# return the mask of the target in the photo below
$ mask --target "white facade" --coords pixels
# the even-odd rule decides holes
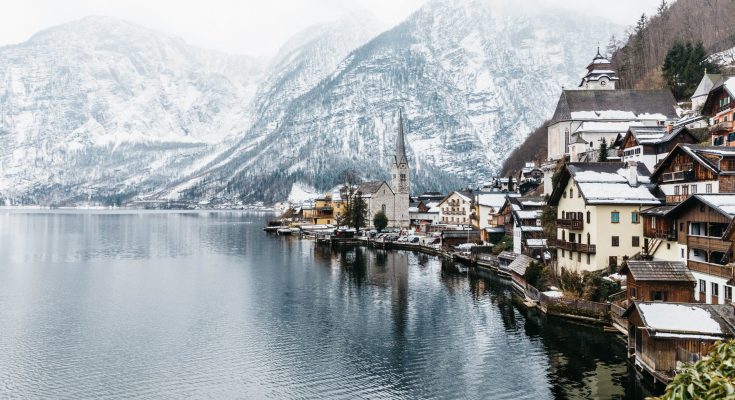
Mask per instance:
[[[692,271],[692,273],[697,281],[696,287],[694,289],[694,296],[696,301],[712,304],[713,297],[713,293],[717,292],[717,304],[733,304],[733,286],[728,285],[728,279]],[[729,299],[726,298],[729,292]]]
[[[437,205],[440,211],[439,214],[439,223],[443,224],[458,225],[467,225],[471,224],[470,214],[471,215],[473,206],[471,198],[459,192],[453,192]]]

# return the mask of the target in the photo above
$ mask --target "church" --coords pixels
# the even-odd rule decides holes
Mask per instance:
[[[406,155],[404,129],[401,109],[399,110],[398,129],[394,156],[391,161],[391,185],[384,181],[373,181],[361,183],[358,187],[367,206],[367,223],[372,226],[373,217],[382,210],[388,218],[390,227],[408,228],[410,224],[409,211],[410,198],[409,193],[409,169],[408,160]]]

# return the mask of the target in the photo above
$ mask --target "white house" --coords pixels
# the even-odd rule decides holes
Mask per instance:
[[[446,196],[438,205],[439,211],[439,223],[451,225],[471,225],[471,216],[474,212],[473,207],[473,196],[471,192],[455,191]]]
[[[549,204],[557,207],[557,258],[559,267],[574,271],[591,271],[618,267],[625,256],[629,257],[641,252],[643,231],[640,215],[640,211],[662,203],[653,193],[654,188],[650,185],[649,172],[643,164],[633,163],[611,162],[609,163],[568,163],[560,174],[558,184],[551,195]]]

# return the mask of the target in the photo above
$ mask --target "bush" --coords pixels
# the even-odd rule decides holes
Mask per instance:
[[[606,301],[609,295],[619,292],[620,288],[619,284],[604,278],[602,272],[586,272],[580,273],[569,271],[563,268],[560,278],[560,283],[562,290],[582,299],[597,302],[602,302]]]
[[[503,237],[498,243],[493,246],[492,253],[496,255],[500,254],[503,251],[507,251],[512,250],[513,246],[513,237],[504,236]]]
[[[729,341],[716,343],[708,355],[692,365],[688,366],[669,383],[664,394],[651,400],[665,400],[714,399],[735,399],[735,340]]]
[[[540,290],[544,290],[547,285],[549,273],[547,268],[541,263],[535,261],[530,263],[523,276],[526,281],[531,285]]]
[[[389,221],[388,220],[387,216],[381,210],[374,215],[373,222],[374,227],[380,232],[387,227]]]

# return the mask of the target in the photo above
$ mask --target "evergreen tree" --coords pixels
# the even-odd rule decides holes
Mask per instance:
[[[388,220],[387,216],[381,210],[380,212],[376,213],[373,219],[373,224],[376,229],[380,232],[387,227],[389,221]]]
[[[366,226],[367,212],[367,205],[365,201],[362,196],[362,192],[358,190],[355,194],[351,200],[350,207],[350,225],[359,232],[362,228]]]
[[[657,15],[662,16],[669,6],[666,0],[661,0],[661,2],[659,5],[657,9]]]
[[[513,177],[511,174],[508,179],[508,190],[509,192],[513,192],[514,191],[513,184],[514,186]]]
[[[605,138],[602,138],[599,149],[598,160],[596,161],[601,162],[605,162],[607,161],[608,151],[608,146]]]
[[[669,50],[663,63],[662,72],[663,77],[677,100],[689,98],[693,94],[705,71],[716,73],[718,69],[717,65],[707,60],[707,54],[702,43],[693,44],[692,42],[675,42]]]

